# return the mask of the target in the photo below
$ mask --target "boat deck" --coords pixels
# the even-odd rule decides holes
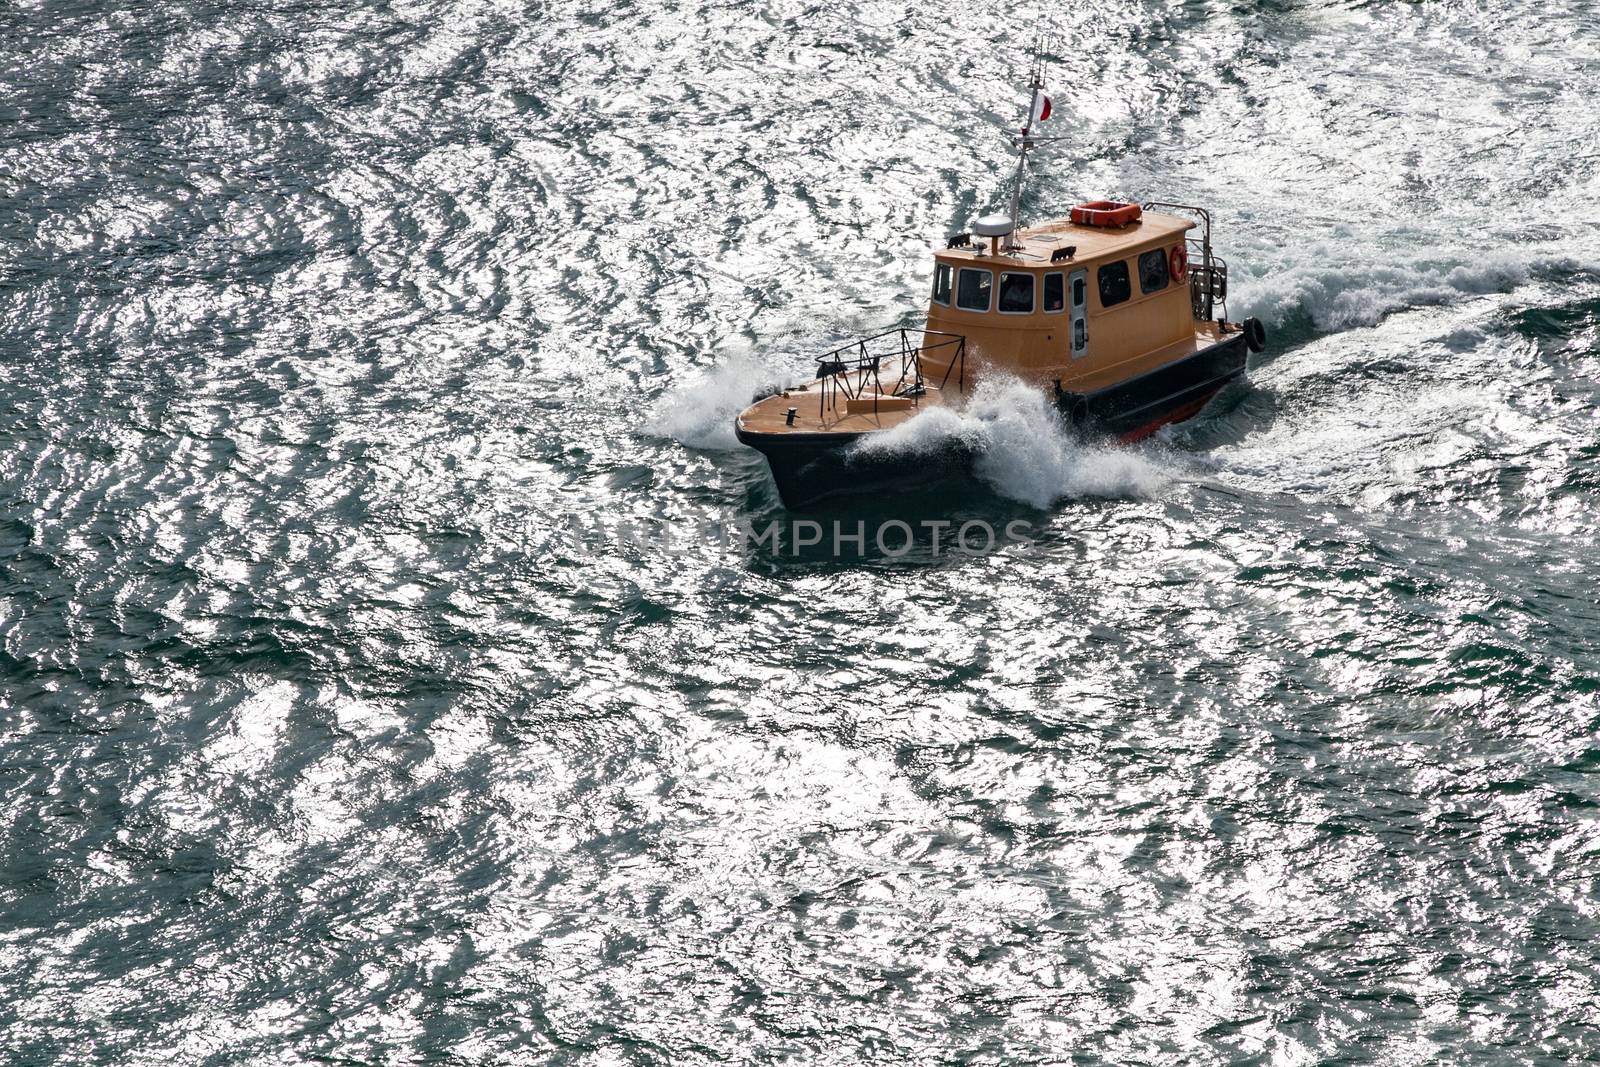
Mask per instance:
[[[925,381],[923,394],[913,397],[894,395],[915,383],[912,377],[897,379],[884,374],[874,388],[868,371],[851,369],[840,376],[848,387],[841,389],[817,379],[756,402],[738,417],[738,426],[747,432],[778,435],[803,434],[854,434],[892,429],[929,407],[958,404],[971,390],[982,369],[968,365],[962,386],[952,376],[941,389],[936,375]],[[1192,337],[1136,359],[1075,378],[1057,371],[1036,383],[1047,390],[1059,374],[1064,388],[1075,392],[1090,393],[1119,384],[1192,355],[1223,338],[1215,323],[1197,323]],[[794,422],[788,422],[788,409],[795,408]],[[873,396],[879,399],[874,412]]]

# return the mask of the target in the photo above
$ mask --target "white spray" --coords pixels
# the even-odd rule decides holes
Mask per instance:
[[[857,447],[865,451],[917,454],[934,451],[955,440],[973,451],[975,473],[1000,494],[1044,510],[1059,499],[1077,497],[1148,497],[1174,479],[1143,450],[1086,445],[1068,432],[1040,389],[1005,374],[992,374],[983,380],[963,408],[932,407],[898,426],[863,439]]]
[[[675,440],[691,448],[725,450],[739,447],[733,432],[733,422],[736,415],[751,403],[756,394],[781,387],[778,375],[746,352],[736,352],[714,367],[671,389],[658,400],[646,428],[650,433]]]

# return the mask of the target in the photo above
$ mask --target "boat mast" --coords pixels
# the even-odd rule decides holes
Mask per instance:
[[[1027,156],[1034,144],[1030,135],[1043,87],[1043,40],[1035,40],[1030,71],[1030,82],[1031,96],[1020,135],[1013,138],[1018,143],[1018,161],[1009,213],[1013,229],[1006,246],[1007,250],[1014,250],[1022,247],[1015,236],[1020,227],[1019,210]]]

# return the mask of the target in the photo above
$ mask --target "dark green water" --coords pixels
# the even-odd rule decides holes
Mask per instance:
[[[761,380],[803,375],[811,352],[921,312],[929,245],[1002,201],[1028,31],[988,6],[952,3],[567,5],[419,2],[366,4],[3,3],[0,18],[0,1061],[7,1064],[1568,1063],[1600,1056],[1600,602],[1600,389],[1600,14],[1591,3],[1110,3],[1096,19],[1051,9],[1056,135],[1023,204],[1033,218],[1106,193],[1208,204],[1236,280],[1230,312],[1266,320],[1274,348],[1197,422],[1120,453],[1074,445],[1011,389],[928,435],[964,434],[984,452],[972,481],[842,507],[829,521],[1019,524],[989,552],[773,552],[683,534],[787,521],[758,457],[732,447],[728,419]]]

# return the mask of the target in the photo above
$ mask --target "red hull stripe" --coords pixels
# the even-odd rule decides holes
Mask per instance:
[[[1197,399],[1172,410],[1153,421],[1119,435],[1118,440],[1128,443],[1139,441],[1153,434],[1163,426],[1172,423],[1183,421],[1197,415],[1220,389],[1208,393]]]

